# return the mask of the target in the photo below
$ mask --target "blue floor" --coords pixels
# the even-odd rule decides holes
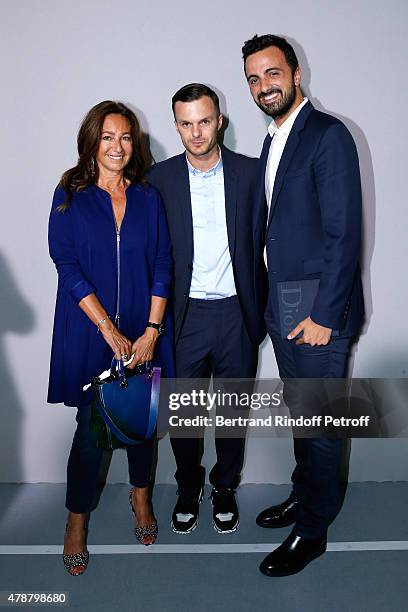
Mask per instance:
[[[227,544],[278,543],[291,529],[265,530],[256,526],[254,519],[259,510],[286,497],[290,488],[285,485],[244,485],[238,491],[241,520],[240,528],[234,534],[218,535],[211,526],[211,507],[208,499],[209,489],[201,507],[199,525],[193,533],[182,536],[172,533],[170,526],[170,516],[175,498],[175,486],[157,485],[154,492],[154,506],[159,525],[158,545],[218,544],[217,553],[169,554],[154,553],[154,546],[143,550],[143,554],[93,554],[86,575],[74,578],[66,574],[59,555],[0,555],[0,590],[39,591],[65,591],[69,593],[69,607],[78,610],[113,610],[197,612],[215,610],[246,612],[269,610],[295,612],[406,612],[408,608],[408,551],[402,550],[329,552],[313,562],[302,573],[286,578],[266,578],[256,568],[266,553],[224,553],[222,547]],[[408,483],[361,483],[349,485],[343,509],[330,529],[329,542],[408,541],[406,510],[408,506]],[[0,527],[0,545],[61,545],[65,520],[64,485],[33,484],[29,485],[0,485],[0,500],[2,511]],[[98,507],[93,514],[88,541],[89,545],[138,544],[132,534],[133,520],[127,500],[128,488],[124,485],[109,485],[104,488]]]

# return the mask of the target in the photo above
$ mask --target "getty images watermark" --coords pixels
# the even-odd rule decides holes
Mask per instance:
[[[370,379],[364,378],[336,379],[174,379],[163,378],[161,382],[160,401],[157,430],[159,435],[165,435],[168,431],[172,437],[203,437],[207,428],[215,427],[215,435],[221,437],[244,437],[249,431],[252,437],[293,437],[384,438],[408,437],[408,378],[398,379]]]
[[[270,428],[289,427],[304,428],[341,427],[368,427],[370,420],[370,415],[361,415],[357,417],[335,416],[327,414],[315,414],[311,416],[300,415],[295,417],[284,414],[270,414],[263,416],[234,416],[222,414],[199,414],[204,410],[209,413],[222,408],[232,410],[252,410],[257,411],[263,408],[277,408],[283,406],[283,391],[271,393],[245,393],[219,391],[211,392],[194,389],[189,392],[169,393],[169,410],[176,411],[187,409],[193,409],[193,415],[190,410],[188,416],[176,414],[169,415],[169,427],[174,428],[199,428],[215,426],[225,428],[259,427]]]

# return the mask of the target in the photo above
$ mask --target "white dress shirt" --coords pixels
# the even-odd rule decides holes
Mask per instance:
[[[289,135],[295,121],[300,111],[309,100],[305,97],[302,102],[291,114],[280,127],[277,127],[273,118],[268,128],[269,133],[272,137],[272,141],[270,146],[265,175],[265,191],[268,210],[269,212],[275,179],[280,160]]]
[[[222,159],[220,153],[220,159],[214,167],[207,171],[203,172],[193,167],[187,159],[189,174],[193,226],[193,240],[194,248],[192,278],[189,297],[194,298],[212,300],[230,297],[236,294],[232,265],[229,249],[226,220],[225,199],[224,176]]]

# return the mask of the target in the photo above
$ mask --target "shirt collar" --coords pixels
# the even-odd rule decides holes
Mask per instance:
[[[305,97],[302,102],[289,116],[280,127],[277,127],[275,122],[273,118],[268,128],[268,132],[272,138],[275,136],[278,138],[284,136],[288,136],[298,115],[300,111],[305,105],[308,101],[308,97]]]
[[[189,173],[195,176],[214,176],[223,169],[222,156],[220,147],[218,145],[219,158],[217,162],[213,167],[206,171],[202,171],[196,168],[190,163],[186,153],[186,159],[188,167]]]

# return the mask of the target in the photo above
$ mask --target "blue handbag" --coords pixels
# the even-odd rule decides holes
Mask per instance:
[[[133,370],[127,370],[121,361],[113,359],[109,378],[101,380],[96,376],[92,381],[93,398],[92,405],[92,414],[90,430],[91,436],[96,446],[106,449],[112,449],[127,445],[136,445],[152,436],[156,428],[158,409],[161,368],[152,366],[151,362],[140,364]]]

